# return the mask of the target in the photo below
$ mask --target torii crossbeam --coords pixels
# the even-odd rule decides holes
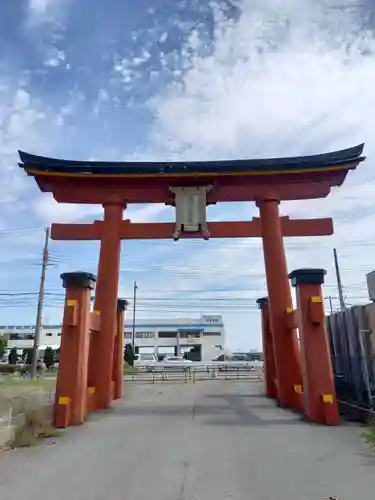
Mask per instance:
[[[283,237],[300,237],[327,236],[333,234],[333,222],[331,218],[313,219],[291,219],[286,216],[280,218],[282,233]],[[129,220],[123,220],[120,225],[119,233],[120,240],[171,239],[175,226],[173,222],[145,223],[134,223]],[[262,238],[261,218],[254,218],[250,221],[210,222],[207,224],[210,234],[210,238]],[[101,240],[103,231],[103,221],[99,220],[95,220],[92,224],[79,224],[53,223],[51,227],[51,236],[52,240],[68,241],[87,240],[85,241]],[[182,238],[189,239],[198,237],[193,233],[183,233]]]

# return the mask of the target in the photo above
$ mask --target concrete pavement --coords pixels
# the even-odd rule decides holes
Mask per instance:
[[[54,445],[45,444],[33,449],[3,453],[0,458],[0,500],[39,500],[47,496],[57,500],[212,500],[320,500],[331,496],[343,500],[373,498],[375,489],[375,461],[361,437],[361,429],[354,425],[346,425],[336,428],[321,427],[301,422],[297,416],[275,407],[273,403],[262,397],[262,384],[254,381],[208,381],[194,384],[168,383],[151,385],[133,384],[129,386],[126,400],[104,414],[95,416],[85,426],[68,430]]]

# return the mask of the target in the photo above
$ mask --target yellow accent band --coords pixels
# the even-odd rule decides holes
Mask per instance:
[[[100,311],[96,310],[94,310],[93,313],[95,316],[100,316]]]
[[[88,391],[89,395],[93,395],[96,391],[96,387],[88,387]]]
[[[303,394],[303,390],[302,385],[300,385],[296,384],[295,386],[294,384],[294,389],[295,393],[299,394]]]
[[[287,313],[289,314],[293,313],[293,308],[288,307],[286,310]]]
[[[312,303],[322,303],[322,298],[319,296],[312,296],[310,299]]]
[[[65,396],[63,397],[59,397],[58,402],[59,405],[68,405],[70,402],[70,397]]]
[[[41,176],[45,176],[81,178],[129,178],[133,177],[136,178],[175,177],[188,177],[192,178],[197,177],[235,176],[251,176],[272,175],[295,174],[311,173],[316,172],[336,171],[347,170],[358,165],[359,162],[355,162],[340,166],[332,167],[324,167],[309,169],[280,170],[274,171],[257,171],[235,172],[208,172],[188,173],[142,174],[137,173],[131,174],[101,174],[62,172],[53,172],[41,171],[37,169],[24,169],[27,174]]]
[[[67,300],[67,306],[74,306],[78,304],[77,300],[69,299],[71,300]]]
[[[322,399],[324,403],[333,404],[334,400],[333,399],[333,395],[329,394],[323,394],[322,397]]]

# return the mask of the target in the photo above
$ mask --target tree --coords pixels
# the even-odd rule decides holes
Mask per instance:
[[[17,348],[13,347],[10,351],[8,357],[8,363],[11,365],[16,365],[18,360],[18,357]]]
[[[134,365],[135,355],[132,344],[129,343],[125,345],[124,357],[124,361],[130,366],[132,366]]]
[[[4,337],[0,337],[0,359],[2,359],[5,355],[6,350],[7,346],[7,339]]]
[[[23,349],[23,353],[22,358],[25,364],[30,365],[32,364],[33,350],[32,348],[25,348],[27,349]]]
[[[55,360],[55,354],[52,348],[51,347],[47,347],[45,350],[43,358],[43,361],[48,371],[50,369],[54,366]]]

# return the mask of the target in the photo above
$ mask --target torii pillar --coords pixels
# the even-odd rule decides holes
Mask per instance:
[[[334,381],[330,349],[325,321],[322,287],[326,269],[304,268],[292,271],[289,275],[292,285],[296,288],[298,317],[303,371],[303,393],[305,414],[308,419],[315,422],[330,425],[339,425],[340,421]]]
[[[256,301],[261,312],[262,332],[263,353],[265,388],[266,396],[270,398],[277,398],[276,377],[276,372],[274,352],[273,341],[269,313],[268,297],[263,297]]]
[[[276,381],[278,400],[281,407],[302,410],[303,402],[299,389],[302,385],[302,378],[299,349],[296,330],[289,327],[288,320],[288,313],[292,308],[292,298],[288,274],[279,209],[279,199],[270,198],[257,201],[261,219],[263,247],[270,312],[270,320],[273,338],[276,372]]]
[[[94,401],[94,409],[99,410],[108,408],[112,400],[114,348],[115,338],[117,330],[117,307],[121,244],[120,231],[125,203],[121,200],[115,199],[110,203],[103,204],[104,212],[104,219],[102,223],[101,241],[97,283],[94,304],[94,309],[100,316],[100,332],[92,332],[91,337],[89,358],[88,387],[95,394]]]
[[[113,399],[119,399],[123,397],[124,379],[124,340],[125,328],[124,330],[125,322],[125,313],[128,305],[128,301],[120,297],[117,302],[117,329],[115,339],[113,371]]]

